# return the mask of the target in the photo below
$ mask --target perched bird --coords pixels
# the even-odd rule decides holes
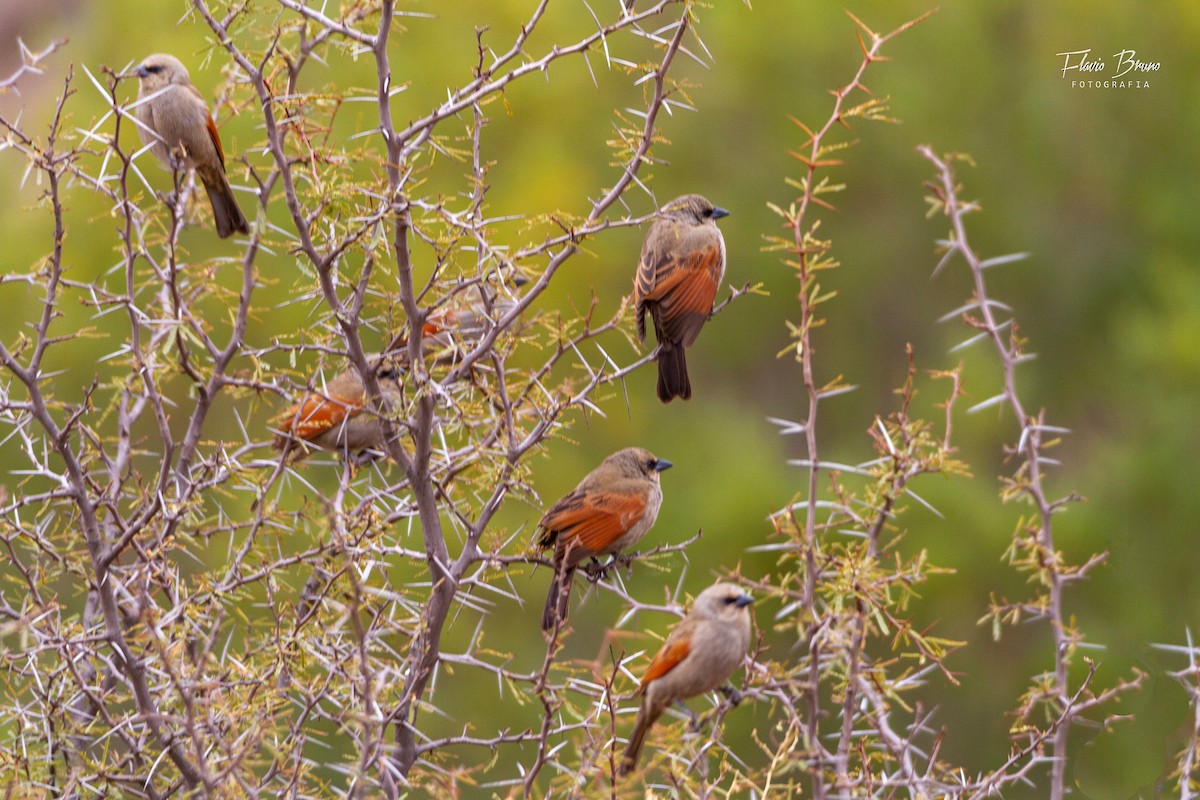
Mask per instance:
[[[249,233],[248,223],[238,205],[226,176],[224,155],[217,129],[201,94],[191,82],[187,70],[179,60],[167,54],[156,54],[148,57],[134,72],[139,78],[139,103],[135,108],[139,136],[159,160],[172,169],[193,167],[205,188],[211,204],[219,238],[225,238],[236,232]]]
[[[554,547],[555,574],[550,587],[542,618],[542,630],[547,633],[567,617],[571,584],[576,567],[585,560],[603,554],[615,554],[636,544],[654,524],[663,500],[659,473],[673,465],[641,448],[626,448],[609,456],[571,491],[546,512],[538,523],[540,532],[537,543],[542,548]]]
[[[651,226],[644,242],[634,284],[634,293],[639,341],[645,341],[645,314],[650,313],[658,342],[658,374],[657,395],[662,402],[670,402],[674,397],[691,398],[691,390],[684,349],[690,347],[710,315],[725,270],[726,252],[723,237],[715,222],[730,213],[701,196],[693,194],[679,197],[664,206]]]
[[[424,331],[433,347],[454,348],[461,341],[477,342],[485,336],[499,319],[513,309],[518,299],[510,292],[499,290],[491,281],[472,284],[445,305],[434,311],[426,321]],[[519,273],[514,273],[505,281],[508,286],[519,288],[528,283],[528,279]]]
[[[641,701],[634,727],[619,768],[621,775],[636,769],[648,730],[672,703],[711,691],[721,686],[742,663],[750,642],[752,597],[735,584],[717,583],[701,592],[687,616],[677,624],[643,676],[638,689]]]
[[[277,430],[273,442],[275,449],[283,451],[289,442],[298,442],[306,449],[310,447],[349,453],[370,449],[382,450],[385,443],[386,427],[381,416],[367,406],[367,392],[362,377],[351,365],[277,417],[273,424]],[[388,406],[395,410],[401,403],[400,371],[389,359],[370,358],[376,365],[376,372],[383,398]]]
[[[514,308],[518,300],[512,291],[528,283],[528,278],[514,271],[503,281],[505,286],[499,289],[495,280],[476,281],[450,296],[445,303],[435,308],[424,323],[422,331],[422,352],[427,357],[432,353],[440,361],[456,361],[466,349],[486,336],[498,320]],[[387,350],[401,358],[406,358],[407,333],[400,333]]]

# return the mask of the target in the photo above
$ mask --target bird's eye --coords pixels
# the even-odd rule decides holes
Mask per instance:
[[[702,212],[702,216],[706,218],[710,218],[713,216],[714,210],[713,208],[705,208]]]
[[[148,73],[157,74],[161,72],[163,68],[161,65],[150,65],[145,68]]]
[[[378,378],[393,379],[398,376],[397,369],[388,367],[390,368],[381,369],[377,373]]]
[[[658,464],[657,459],[651,458],[646,462],[646,466],[648,470],[652,471],[656,470]]]

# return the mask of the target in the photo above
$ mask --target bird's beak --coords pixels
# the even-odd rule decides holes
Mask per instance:
[[[754,602],[754,598],[747,593],[744,593],[734,600],[734,605],[739,608],[746,607]]]
[[[729,211],[723,208],[719,207],[713,207],[712,219],[716,220],[730,215]]]
[[[655,465],[655,469],[658,473],[666,470],[673,466],[672,462],[667,461],[662,459],[658,459]]]
[[[513,272],[510,278],[510,282],[515,288],[519,288],[530,283],[530,278],[519,272]]]
[[[143,78],[147,77],[150,73],[144,65],[140,65],[130,73],[131,76],[135,76],[139,78]]]

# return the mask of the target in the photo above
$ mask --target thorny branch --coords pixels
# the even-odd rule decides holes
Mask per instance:
[[[18,45],[22,62],[20,66],[8,76],[0,79],[0,94],[12,91],[17,91],[17,83],[27,74],[41,74],[43,70],[41,64],[48,57],[66,44],[66,39],[56,39],[40,52],[34,52],[28,49],[24,42],[18,39]]]
[[[1004,385],[1001,394],[972,406],[972,411],[1003,404],[1012,410],[1019,424],[1019,442],[1007,453],[1021,460],[1002,497],[1026,496],[1036,508],[1036,518],[1019,522],[1009,558],[1021,570],[1034,572],[1048,593],[1027,603],[994,604],[989,617],[998,624],[1003,619],[1016,621],[1022,614],[1047,619],[1054,640],[1053,679],[1033,687],[1019,714],[1035,740],[1049,739],[1050,798],[1060,800],[1067,791],[1067,746],[1071,727],[1082,719],[1084,713],[1129,690],[1138,688],[1146,675],[1138,671],[1133,679],[1097,694],[1089,690],[1090,678],[1072,693],[1068,667],[1082,640],[1082,634],[1067,617],[1063,598],[1066,587],[1083,578],[1107,557],[1105,553],[1095,554],[1080,566],[1069,566],[1055,546],[1051,516],[1078,497],[1072,494],[1056,500],[1049,499],[1044,483],[1046,466],[1057,463],[1044,453],[1067,429],[1046,424],[1044,410],[1035,415],[1028,414],[1017,390],[1016,367],[1030,359],[1013,318],[1000,322],[996,312],[1008,309],[989,295],[984,270],[1023,259],[1025,253],[981,260],[968,241],[964,217],[979,206],[961,199],[953,166],[954,156],[940,158],[926,145],[917,150],[936,167],[937,181],[926,184],[931,193],[930,213],[942,212],[950,221],[951,235],[938,243],[946,252],[935,273],[954,255],[960,256],[970,270],[974,291],[971,301],[959,311],[967,324],[991,342],[1001,364]],[[1048,736],[1040,732],[1038,707],[1047,705],[1052,731]],[[1002,767],[998,774],[1007,777]]]
[[[395,3],[350,3],[337,21],[303,4],[279,0],[279,23],[267,42],[256,41],[250,8],[192,1],[192,16],[207,25],[231,66],[216,118],[227,108],[260,113],[262,143],[226,164],[233,187],[257,208],[258,219],[236,257],[191,261],[189,239],[199,208],[194,175],[177,172],[170,194],[156,195],[141,151],[122,146],[139,122],[123,100],[129,74],[109,69],[86,75],[109,109],[65,149],[57,118],[46,146],[6,119],[7,146],[46,175],[57,232],[45,269],[7,278],[45,291],[31,335],[0,355],[14,384],[3,389],[3,417],[32,467],[20,496],[0,498],[5,546],[28,595],[24,606],[2,605],[8,619],[31,630],[38,644],[21,655],[23,675],[35,675],[58,654],[69,665],[30,708],[52,708],[58,692],[70,699],[72,732],[51,745],[71,767],[98,769],[88,778],[156,798],[182,789],[210,796],[235,785],[249,795],[299,792],[314,768],[310,730],[337,731],[349,745],[344,777],[349,795],[399,794],[420,759],[424,782],[440,780],[441,750],[541,743],[594,726],[547,717],[541,731],[430,736],[423,723],[437,719],[432,692],[448,664],[562,697],[593,695],[552,659],[542,679],[503,668],[504,658],[474,640],[464,651],[444,651],[442,628],[465,614],[485,619],[496,599],[521,601],[512,576],[543,559],[486,537],[506,498],[532,498],[527,461],[579,411],[603,413],[601,392],[653,360],[652,353],[622,360],[598,340],[625,330],[626,303],[606,319],[594,303],[575,315],[544,315],[535,304],[585,241],[648,221],[649,215],[608,216],[652,158],[658,115],[676,89],[669,73],[694,24],[691,4],[667,0],[620,12],[588,34],[533,57],[529,45],[550,4],[540,3],[506,52],[495,54],[479,35],[476,73],[443,104],[404,127],[392,122]],[[641,133],[617,145],[621,166],[579,219],[547,217],[552,234],[512,244],[509,220],[487,218],[486,106],[514,83],[601,47],[615,58],[624,35],[653,43],[655,63],[612,68],[648,80]],[[310,457],[311,470],[264,454],[263,428],[246,399],[325,392],[324,376],[279,367],[314,355],[331,369],[344,358],[364,376],[372,412],[394,427],[385,462],[344,463],[326,482],[321,456]],[[338,108],[298,88],[304,67],[345,47],[364,48],[375,61],[377,124],[356,157],[380,166],[378,185],[320,148]],[[80,403],[49,396],[43,359],[64,340],[54,329],[66,292],[103,319],[115,310],[126,323],[109,356],[113,379],[95,382]],[[74,282],[64,269],[64,179],[111,201],[120,246],[115,281]],[[430,358],[422,324],[520,265],[539,265],[527,290],[488,304],[483,331]],[[465,213],[422,193],[415,177],[443,150],[438,130],[459,124],[466,113],[472,153],[470,205]],[[291,251],[300,265],[298,302],[309,303],[318,319],[291,338],[260,343],[263,283],[276,282],[276,254]],[[41,587],[47,561],[52,571],[91,575],[83,638],[62,636],[63,619]],[[372,340],[399,342],[406,367],[402,407],[386,404],[369,363]],[[213,440],[214,412],[233,409],[242,442]],[[118,745],[98,760],[82,751],[101,724]],[[434,251],[433,277],[421,288],[414,243]],[[614,571],[596,586],[642,609]],[[430,577],[423,587],[393,570],[420,562]],[[88,561],[72,548],[67,516],[77,518]],[[354,180],[353,206],[322,189]],[[57,45],[35,55],[4,86],[33,70]],[[139,713],[129,721],[117,686],[125,686]],[[263,762],[262,742],[281,730],[286,736]],[[274,631],[240,631],[247,612]],[[679,558],[687,542],[639,558]],[[265,711],[239,721],[229,710],[243,705]],[[266,213],[275,198],[286,217],[281,225]],[[411,530],[420,533],[421,549],[403,545]],[[264,691],[284,701],[262,710]],[[212,569],[191,573],[220,550]],[[30,509],[49,508],[28,525]],[[51,766],[50,785],[66,779]]]
[[[552,4],[541,0],[499,51],[479,29],[470,74],[435,106],[398,114],[393,103],[408,76],[395,75],[404,13],[392,0],[351,0],[338,7],[278,0],[270,10],[192,0],[191,17],[212,31],[211,64],[227,64],[215,118],[253,117],[256,141],[228,159],[229,179],[257,217],[250,236],[209,257],[203,197],[190,174],[174,174],[162,196],[140,150],[125,147],[137,126],[125,73],[84,70],[107,110],[85,130],[64,129],[74,85],[68,78],[45,139],[2,117],[3,152],[39,177],[41,211],[55,223],[45,259],[0,281],[37,297],[19,335],[0,343],[0,440],[23,462],[15,491],[0,490],[0,616],[10,724],[22,747],[0,746],[19,778],[61,795],[86,789],[132,796],[262,796],[452,794],[467,784],[515,796],[619,794],[615,760],[635,667],[653,653],[606,646],[584,663],[563,658],[559,630],[542,656],[509,652],[496,632],[498,608],[521,606],[529,595],[522,577],[547,560],[527,550],[528,531],[496,526],[506,503],[537,501],[529,463],[546,442],[585,414],[604,414],[625,377],[654,359],[609,344],[628,332],[628,306],[547,309],[548,290],[588,242],[652,218],[629,210],[630,189],[651,193],[643,169],[659,162],[659,112],[677,103],[676,60],[698,39],[698,5],[680,0],[620,4],[579,38],[537,50]],[[968,245],[950,163],[923,151],[940,170],[932,189],[954,232],[943,244],[971,266],[976,296],[958,311],[1000,354],[1005,383],[997,402],[1014,409],[1021,426],[1006,494],[1028,498],[1036,513],[1019,524],[1010,558],[1045,581],[1047,597],[994,605],[996,623],[1032,615],[1048,619],[1056,637],[1055,670],[1025,696],[1013,750],[999,766],[972,778],[944,761],[932,714],[911,697],[932,679],[956,680],[945,659],[958,645],[921,628],[906,612],[920,584],[940,571],[921,554],[903,555],[899,517],[924,473],[964,474],[950,435],[963,369],[931,374],[947,381],[939,432],[913,415],[918,373],[913,352],[897,408],[868,427],[873,458],[852,466],[823,460],[817,447],[820,403],[851,388],[841,377],[820,381],[813,335],[830,294],[818,279],[836,263],[812,216],[838,188],[826,177],[843,145],[832,134],[855,119],[884,119],[884,100],[852,101],[886,43],[921,19],[880,36],[858,21],[863,59],[821,128],[806,128],[799,198],[779,212],[787,232],[773,241],[801,281],[791,347],[805,383],[804,419],[779,425],[805,438],[801,497],[772,516],[779,540],[753,549],[778,553],[774,574],[732,577],[779,605],[772,627],[789,637],[785,653],[758,642],[737,692],[763,708],[758,762],[720,737],[731,703],[716,703],[694,736],[681,724],[655,734],[671,748],[645,775],[647,789],[711,795],[809,790],[813,796],[991,796],[1050,767],[1053,797],[1063,794],[1068,729],[1142,682],[1144,675],[1096,689],[1094,664],[1072,688],[1066,668],[1082,638],[1062,611],[1062,590],[1102,562],[1103,554],[1069,567],[1054,548],[1050,518],[1075,496],[1051,499],[1043,487],[1048,449],[1062,430],[1026,413],[1015,390],[1015,367],[1027,357],[1006,307],[987,296],[983,270],[1015,257],[981,260]],[[489,215],[489,111],[512,85],[603,50],[610,71],[632,78],[638,123],[618,126],[613,183],[581,192],[576,216],[534,208],[518,220]],[[284,399],[327,391],[326,374],[348,363],[365,377],[369,408],[393,430],[384,454],[315,454],[298,463],[268,451],[269,419]],[[72,268],[70,193],[79,189],[102,200],[115,225],[117,263],[84,281]],[[614,628],[650,613],[683,615],[683,574],[653,602],[624,585],[632,566],[622,560],[579,575],[626,609]],[[448,345],[426,335],[426,325],[488,286],[481,329]],[[312,67],[350,53],[375,65],[370,88],[318,87]],[[454,709],[493,680],[511,725],[483,731]],[[370,363],[380,348],[404,363],[401,402],[386,401]],[[695,537],[629,556],[639,572],[684,562]],[[97,347],[94,364],[59,379],[57,353],[65,341]],[[346,142],[336,140],[342,109],[369,100],[370,124]],[[443,165],[465,169],[458,194],[432,195],[424,180]],[[56,41],[0,83],[11,91],[63,44]],[[1180,755],[1181,795],[1192,796],[1197,735]],[[637,65],[618,56],[633,38],[653,55]],[[533,279],[520,293],[505,282],[518,269]],[[1195,651],[1177,679],[1194,685]],[[733,288],[714,314],[751,290]]]
[[[880,36],[855,19],[861,31],[858,39],[864,55],[851,81],[833,92],[834,105],[825,123],[815,130],[795,121],[807,136],[807,154],[791,153],[804,165],[805,173],[797,182],[803,193],[785,209],[773,206],[789,231],[789,238],[774,238],[775,246],[786,251],[801,287],[798,294],[800,321],[792,326],[792,351],[802,370],[807,410],[799,423],[781,422],[786,433],[803,433],[807,457],[801,465],[808,470],[804,499],[776,517],[777,525],[790,524],[800,538],[794,544],[803,559],[803,594],[796,606],[803,611],[800,635],[806,649],[807,677],[801,684],[805,720],[802,735],[804,756],[814,798],[825,798],[830,790],[826,776],[832,766],[834,786],[849,791],[849,749],[853,740],[856,675],[862,667],[866,609],[860,603],[846,655],[851,676],[843,698],[842,723],[836,752],[830,752],[824,743],[821,722],[825,713],[821,697],[822,676],[832,654],[825,652],[829,632],[836,619],[821,611],[817,593],[825,575],[818,517],[822,508],[820,478],[828,469],[820,460],[818,442],[818,416],[821,399],[849,390],[839,379],[821,386],[816,379],[812,330],[819,325],[818,307],[833,295],[821,293],[817,274],[838,265],[829,257],[830,243],[815,236],[819,224],[809,221],[812,207],[832,208],[822,196],[837,190],[826,179],[818,180],[818,172],[841,163],[828,156],[839,148],[827,141],[836,124],[848,127],[852,118],[881,119],[885,101],[873,98],[851,108],[846,101],[857,92],[869,94],[862,80],[869,66],[878,61],[884,44],[927,18],[927,14]],[[878,516],[880,523],[887,519],[891,504],[897,500],[907,480],[893,479]],[[877,551],[879,526],[872,526],[866,557],[873,559]],[[843,512],[850,507],[844,503],[836,507]],[[803,520],[797,520],[797,511],[803,511]]]

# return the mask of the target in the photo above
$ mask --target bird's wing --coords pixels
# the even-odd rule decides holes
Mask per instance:
[[[323,432],[333,428],[360,411],[362,407],[362,395],[340,394],[330,386],[328,395],[313,393],[308,394],[301,403],[291,406],[275,420],[275,425],[301,439],[311,439]]]
[[[217,129],[214,120],[206,111],[207,130],[223,170],[225,167],[225,160],[223,150]]]
[[[639,305],[647,300],[657,299],[656,289],[660,265],[669,260],[673,245],[678,242],[680,232],[677,223],[660,220],[655,223],[644,243],[635,277],[635,300]]]
[[[206,122],[206,127],[211,141],[223,169],[225,168],[225,160],[223,150],[216,125],[208,109],[207,103],[195,85],[189,83],[182,87],[189,96],[190,100],[197,108],[201,116]]]
[[[630,528],[645,511],[647,500],[643,492],[609,491],[582,491],[576,490],[564,497],[544,515],[538,525],[545,531],[539,541],[540,546],[548,546],[558,540],[577,549],[579,555],[572,558],[575,563],[593,554],[603,551]]]
[[[661,677],[669,672],[687,657],[690,651],[690,637],[671,637],[658,652],[643,676],[639,686],[639,691],[643,691],[650,682]]]
[[[656,320],[663,334],[672,341],[690,343],[710,314],[718,291],[724,265],[720,234],[714,227],[704,226],[691,230],[672,247],[657,248],[648,246],[644,249],[635,284],[638,302],[652,301],[656,303]]]
[[[430,315],[423,327],[423,333],[435,347],[447,347],[453,345],[456,339],[463,340],[472,340],[478,338],[484,329],[482,320],[486,312],[481,308],[478,312],[471,306],[453,305],[440,308]]]

